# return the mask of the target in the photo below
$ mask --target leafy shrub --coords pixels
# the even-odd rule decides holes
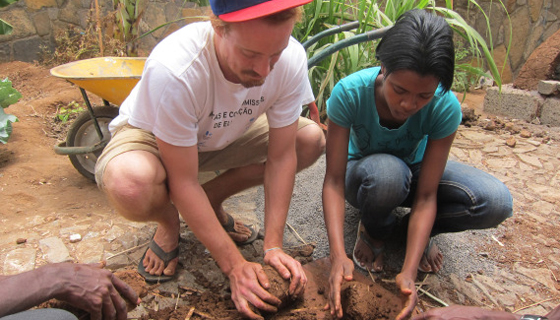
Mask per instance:
[[[6,144],[12,132],[12,123],[18,121],[17,117],[13,115],[7,114],[4,111],[4,109],[15,103],[22,97],[21,93],[12,87],[12,82],[7,79],[0,81],[0,141],[2,144]]]

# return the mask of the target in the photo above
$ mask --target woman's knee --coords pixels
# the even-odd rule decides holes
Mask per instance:
[[[407,165],[399,159],[390,155],[379,154],[374,157],[370,156],[360,160],[350,168],[347,174],[347,187],[349,191],[354,190],[356,201],[363,204],[367,202],[385,207],[395,207],[401,204],[407,197],[410,191],[411,179],[412,175]],[[351,192],[346,195],[352,197]]]

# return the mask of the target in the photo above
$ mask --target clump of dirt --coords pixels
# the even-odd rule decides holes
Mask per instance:
[[[281,276],[273,267],[266,265],[263,268],[263,269],[269,279],[270,287],[268,290],[271,294],[279,299],[282,303],[277,307],[280,309],[286,308],[294,303],[297,299],[289,294],[289,289],[290,281],[283,278]]]
[[[391,294],[381,287],[374,284],[367,284],[356,281],[352,281],[343,284],[341,293],[342,305],[346,319],[363,320],[361,319],[395,319],[398,314],[403,307],[397,303],[399,300],[389,298]]]
[[[144,278],[135,270],[121,270],[114,273],[115,276],[121,280],[129,285],[138,295],[141,298],[145,297],[148,293],[147,286]],[[130,311],[136,308],[135,304],[127,300],[126,302],[129,311]]]

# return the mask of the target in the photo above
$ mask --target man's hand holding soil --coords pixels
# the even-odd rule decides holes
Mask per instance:
[[[279,248],[275,247],[269,249],[269,251],[265,252],[264,261],[267,264],[275,268],[282,277],[287,280],[290,279],[289,293],[294,299],[302,295],[305,289],[307,282],[307,278],[302,266],[299,262]]]

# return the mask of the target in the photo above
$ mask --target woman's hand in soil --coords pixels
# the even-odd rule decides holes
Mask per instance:
[[[270,287],[269,280],[260,264],[245,261],[234,267],[228,275],[230,281],[231,297],[238,311],[251,319],[264,319],[254,312],[249,305],[249,303],[259,309],[269,312],[277,312],[277,307],[282,302],[266,290]]]
[[[401,298],[403,301],[404,307],[402,311],[397,315],[396,320],[407,319],[411,314],[418,301],[418,298],[414,281],[414,279],[402,273],[399,273],[396,278],[396,284],[400,291]]]
[[[330,308],[331,315],[336,315],[337,318],[342,318],[343,314],[342,306],[341,301],[341,286],[344,281],[349,281],[353,280],[354,262],[345,256],[338,259],[333,259],[329,278],[329,299],[325,308],[326,311]]]
[[[90,319],[94,320],[101,319],[127,319],[127,306],[124,298],[137,305],[141,302],[136,292],[124,282],[116,277],[108,270],[102,269],[103,264],[93,264],[89,265],[79,264],[66,263],[52,265],[52,277],[58,277],[59,283],[57,287],[59,288],[54,297],[90,313]]]
[[[264,262],[276,269],[281,276],[285,279],[291,279],[289,289],[289,295],[296,298],[303,293],[307,282],[307,278],[301,264],[293,258],[280,249],[277,249],[266,252],[264,258]]]

